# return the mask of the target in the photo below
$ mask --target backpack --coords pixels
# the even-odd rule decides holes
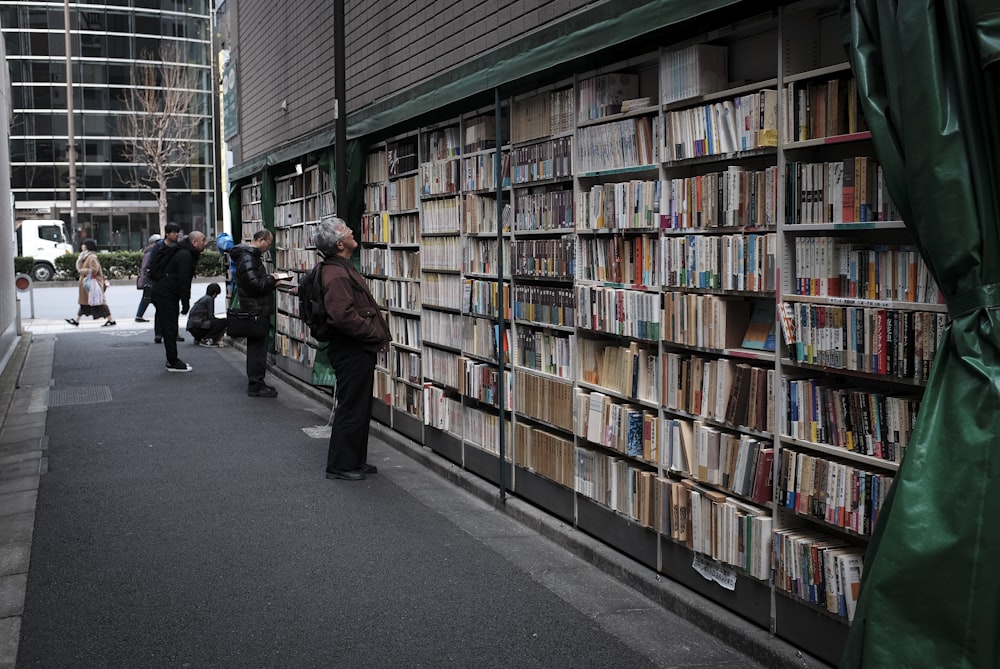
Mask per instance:
[[[158,243],[156,247],[152,250],[152,254],[147,271],[147,277],[150,281],[154,282],[158,281],[164,277],[167,264],[177,250],[179,245],[175,244],[168,246]]]
[[[322,267],[326,264],[331,264],[331,261],[326,260],[316,263],[314,267],[300,276],[297,293],[298,299],[299,317],[306,324],[313,339],[319,342],[329,342],[334,332],[328,320],[324,304],[324,294],[322,282]]]

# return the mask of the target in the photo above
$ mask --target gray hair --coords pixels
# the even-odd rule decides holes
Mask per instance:
[[[314,235],[314,244],[318,252],[325,257],[336,255],[337,251],[337,245],[348,233],[350,229],[346,222],[342,219],[334,216],[325,216],[321,220]]]

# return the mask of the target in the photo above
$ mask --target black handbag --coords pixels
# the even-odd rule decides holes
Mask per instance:
[[[269,322],[259,309],[252,312],[244,311],[238,308],[228,308],[227,313],[227,332],[230,337],[237,338],[248,338],[255,339],[265,337],[268,332]]]

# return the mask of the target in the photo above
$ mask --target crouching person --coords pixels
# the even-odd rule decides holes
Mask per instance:
[[[223,338],[227,325],[226,318],[216,318],[215,313],[215,297],[221,293],[221,289],[218,283],[210,283],[206,289],[206,294],[197,300],[190,310],[186,327],[193,337],[196,344],[206,347],[216,347],[223,346]]]

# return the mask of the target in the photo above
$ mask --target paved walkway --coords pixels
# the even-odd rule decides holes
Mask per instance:
[[[242,352],[181,345],[182,358],[195,368],[191,374],[165,374],[162,347],[152,344],[151,325],[120,320],[117,328],[31,323],[35,341],[19,350],[24,369],[4,376],[0,392],[10,403],[0,435],[0,667],[607,667],[822,667],[762,631],[513,497],[501,507],[491,486],[376,424],[369,457],[381,471],[360,484],[323,478],[329,403],[309,389],[273,378],[281,396],[276,401],[246,397]]]

